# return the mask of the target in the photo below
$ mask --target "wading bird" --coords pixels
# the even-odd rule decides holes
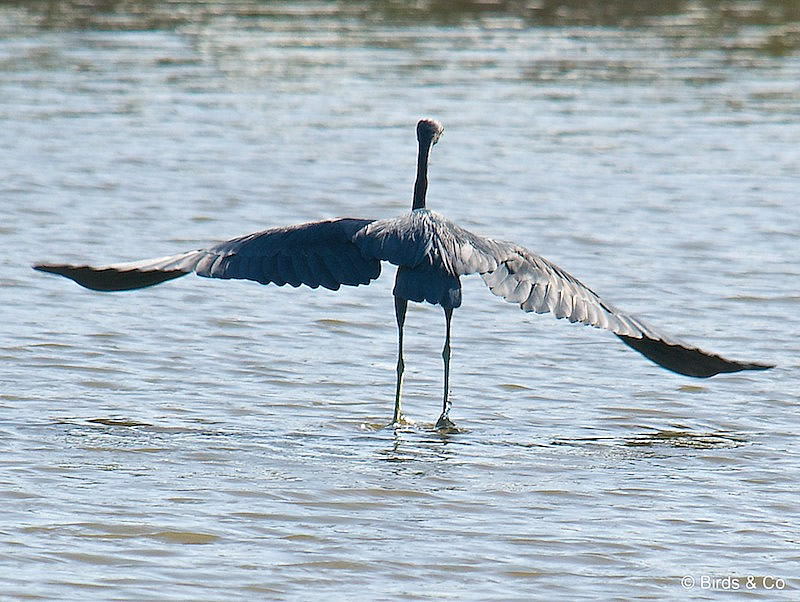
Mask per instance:
[[[403,330],[408,301],[438,304],[444,309],[446,332],[443,351],[444,377],[443,409],[435,428],[451,429],[449,392],[450,332],[452,313],[462,302],[460,275],[479,274],[493,293],[529,312],[551,312],[555,317],[609,330],[634,349],[662,367],[684,375],[703,378],[721,373],[771,368],[767,364],[733,361],[685,344],[659,332],[632,315],[621,312],[561,268],[518,244],[477,236],[426,208],[427,172],[431,148],[441,137],[444,128],[435,120],[423,119],[417,124],[418,160],[411,213],[396,218],[375,220],[369,219],[339,218],[265,230],[202,249],[160,258],[95,267],[86,265],[38,264],[35,269],[68,277],[86,288],[102,291],[118,291],[147,287],[194,272],[203,277],[253,280],[263,284],[321,287],[336,290],[342,285],[368,284],[380,275],[382,260],[398,266],[393,290],[398,336],[394,424],[402,422],[401,395],[404,368],[403,351]]]

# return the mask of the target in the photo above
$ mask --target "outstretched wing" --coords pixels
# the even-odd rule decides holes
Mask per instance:
[[[638,318],[619,310],[605,301],[574,277],[551,262],[520,246],[510,243],[481,238],[470,234],[468,241],[474,249],[472,265],[465,265],[466,273],[479,273],[492,293],[520,306],[524,311],[541,313],[550,312],[557,318],[562,318],[611,331],[625,343],[658,365],[675,372],[689,376],[706,378],[718,373],[769,369],[772,365],[734,361],[689,345],[658,331]],[[481,269],[488,264],[490,269]]]
[[[320,286],[336,290],[342,285],[367,284],[380,275],[380,260],[365,256],[353,242],[354,235],[373,220],[349,218],[340,218],[266,230],[238,238],[204,249],[167,257],[95,267],[84,265],[54,264],[38,264],[35,269],[65,276],[90,289],[105,291],[131,290],[150,286],[194,272],[201,276],[215,278],[253,280],[263,284],[274,283],[280,286],[287,284],[297,287],[304,284],[313,288]]]

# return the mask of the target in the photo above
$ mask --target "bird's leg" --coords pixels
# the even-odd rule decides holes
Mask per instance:
[[[401,412],[401,396],[402,382],[404,370],[403,349],[403,330],[408,301],[399,297],[395,297],[395,310],[398,329],[398,349],[396,391],[395,404],[393,420],[393,424],[401,423],[404,419]]]
[[[451,349],[450,344],[451,321],[453,308],[445,308],[446,328],[446,337],[442,355],[444,363],[444,382],[443,405],[443,410],[441,415],[437,421],[435,429],[450,429],[455,428],[455,424],[449,419],[449,412],[451,408],[451,403],[449,399],[449,373]]]

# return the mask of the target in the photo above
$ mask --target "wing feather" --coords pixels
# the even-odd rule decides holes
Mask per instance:
[[[357,232],[374,220],[347,218],[339,218],[280,228],[275,228],[233,239],[208,248],[160,258],[99,266],[60,264],[37,264],[34,269],[64,276],[87,288],[104,291],[131,290],[150,286],[194,272],[203,277],[227,279],[247,279],[261,283],[290,284],[295,287],[305,284],[315,288],[321,285],[336,291],[341,284],[352,285],[366,284],[380,275],[380,260],[360,249],[353,240]]]
[[[520,280],[515,283],[516,285],[512,291],[505,297],[509,302],[516,303],[521,303],[529,297],[532,286],[531,282],[527,280]]]
[[[272,280],[265,275],[270,274],[277,274],[277,256],[273,255],[266,255],[261,258],[260,264],[257,268],[257,276],[256,281],[262,284],[269,284]]]
[[[468,232],[468,241],[474,250],[469,265],[464,267],[480,274],[492,293],[520,306],[526,312],[551,313],[556,317],[611,331],[626,344],[657,364],[672,371],[693,377],[708,377],[724,372],[735,372],[743,370],[761,370],[773,367],[766,364],[730,360],[687,344],[661,333],[638,318],[621,311],[601,299],[597,294],[571,275],[547,260],[520,246],[511,243],[480,238]],[[483,270],[478,266],[494,264],[498,267]],[[485,259],[489,254],[494,261]]]
[[[277,258],[277,262],[279,278],[286,284],[296,287],[300,285],[300,280],[295,272],[291,256],[283,253],[280,253]]]

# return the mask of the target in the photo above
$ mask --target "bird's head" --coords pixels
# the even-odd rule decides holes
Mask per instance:
[[[417,137],[419,142],[422,143],[430,141],[431,145],[436,144],[444,131],[443,125],[438,121],[431,119],[421,119],[417,125]]]

